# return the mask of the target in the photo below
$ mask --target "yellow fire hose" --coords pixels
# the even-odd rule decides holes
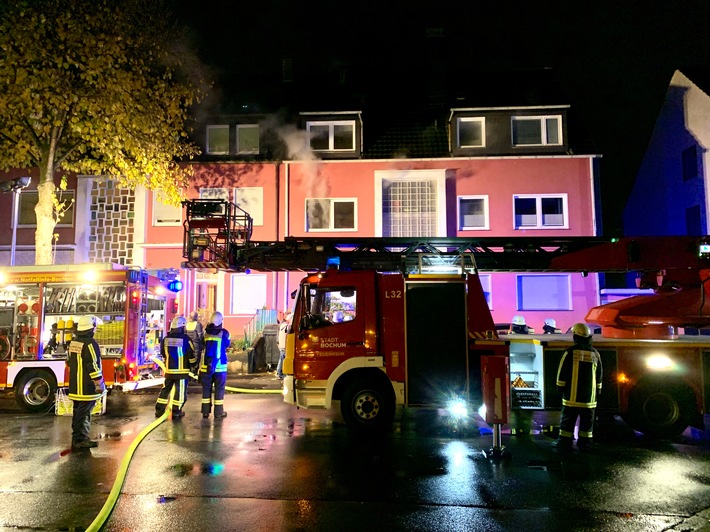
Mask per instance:
[[[164,414],[155,420],[139,433],[130,445],[122,461],[117,473],[117,476],[112,489],[106,501],[98,515],[86,530],[90,532],[100,531],[111,514],[118,500],[124,483],[131,460],[139,444],[144,440],[146,436],[166,420],[170,411],[175,391],[174,388]],[[230,387],[226,387],[225,390],[238,393],[269,394],[281,394],[282,390],[258,390]],[[165,367],[163,362],[157,359],[152,360],[165,372]],[[197,376],[190,372],[189,376],[197,381]]]

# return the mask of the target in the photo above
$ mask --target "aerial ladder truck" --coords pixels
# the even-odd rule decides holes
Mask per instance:
[[[498,412],[489,419],[506,423],[508,411],[560,410],[562,400],[556,388],[556,373],[563,351],[573,343],[570,334],[534,335],[498,334],[478,278],[479,272],[637,272],[639,288],[654,288],[654,295],[633,297],[590,309],[586,320],[602,330],[594,339],[604,366],[603,392],[597,410],[600,416],[621,415],[633,428],[652,437],[674,437],[690,426],[703,427],[703,415],[710,406],[710,336],[678,333],[710,326],[710,244],[700,237],[651,237],[612,239],[579,237],[565,238],[289,238],[276,242],[252,242],[250,216],[227,201],[195,200],[185,202],[184,268],[215,268],[225,271],[304,271],[295,300],[293,324],[287,337],[284,389],[285,401],[300,408],[331,408],[336,400],[348,425],[367,431],[391,425],[397,407],[438,407],[458,397],[475,406],[486,387],[491,360],[504,372],[505,386],[494,392]]]

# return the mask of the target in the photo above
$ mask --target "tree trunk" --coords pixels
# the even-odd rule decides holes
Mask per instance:
[[[54,215],[54,200],[56,187],[54,181],[53,164],[42,164],[40,171],[40,182],[38,185],[38,201],[35,207],[37,226],[35,234],[35,265],[49,265],[54,263],[52,250],[53,242],[53,236],[56,223]]]

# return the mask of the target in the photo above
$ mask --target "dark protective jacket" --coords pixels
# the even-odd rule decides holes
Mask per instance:
[[[183,328],[171,329],[167,336],[162,339],[160,351],[165,361],[166,366],[165,375],[189,375],[190,367],[197,363],[193,344],[189,337],[183,332]]]
[[[102,372],[100,347],[93,337],[93,331],[82,331],[77,333],[76,338],[69,343],[67,363],[69,367],[69,392],[68,397],[73,400],[82,401],[92,401],[100,399],[104,391],[103,387],[97,387],[94,381],[103,377]]]
[[[193,347],[196,354],[200,353],[202,349],[204,340],[204,330],[202,325],[199,321],[195,320],[196,321],[188,321],[185,328],[185,333],[190,339],[193,343]]]
[[[221,327],[210,323],[206,329],[204,339],[205,343],[205,347],[200,368],[200,374],[210,375],[227,371],[227,356],[226,351],[230,344],[230,337],[229,332]]]
[[[602,365],[600,356],[597,350],[589,344],[584,344],[577,342],[563,353],[557,373],[557,386],[563,394],[563,406],[586,408],[595,408],[597,404],[597,397],[602,387]]]

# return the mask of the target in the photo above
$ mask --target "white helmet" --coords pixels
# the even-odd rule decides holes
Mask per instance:
[[[211,315],[210,322],[217,326],[218,326],[222,325],[223,321],[223,316],[221,312],[217,311]]]
[[[571,327],[571,331],[574,335],[579,336],[585,338],[589,338],[592,336],[592,332],[589,326],[583,323],[576,323]]]
[[[98,325],[102,324],[101,320],[97,318],[93,315],[82,315],[79,319],[77,325],[77,331],[86,331],[94,329]]]
[[[551,327],[556,328],[556,323],[555,319],[551,318],[547,318],[549,319],[545,319],[544,324]]]
[[[525,319],[523,316],[517,315],[515,316],[514,316],[512,320],[512,324],[517,325],[524,325],[526,324]]]
[[[172,320],[171,325],[171,329],[177,329],[182,328],[186,326],[186,319],[182,316],[177,316]]]

